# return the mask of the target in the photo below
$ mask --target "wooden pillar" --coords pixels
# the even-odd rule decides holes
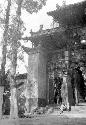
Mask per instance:
[[[68,81],[67,80],[69,76],[68,75],[69,60],[69,51],[67,50],[64,51],[65,59],[65,66],[66,70],[64,75],[63,76],[63,83],[65,87],[65,90],[66,102],[68,108],[70,104],[69,105],[68,92]]]
[[[65,80],[66,79],[67,93],[68,98],[67,96],[68,100],[69,105],[71,105],[73,104],[73,94],[71,82],[71,76],[69,72],[70,68],[69,70],[69,66],[70,54],[70,50],[66,50],[65,53],[65,61],[66,69],[66,73],[65,78],[66,76]]]

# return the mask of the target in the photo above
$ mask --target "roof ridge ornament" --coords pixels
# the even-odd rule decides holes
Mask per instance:
[[[62,3],[62,7],[66,7],[66,0],[63,0]]]
[[[56,10],[59,10],[60,8],[59,4],[57,2],[56,6]]]

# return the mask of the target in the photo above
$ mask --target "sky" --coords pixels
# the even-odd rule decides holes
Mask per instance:
[[[22,14],[21,17],[24,22],[25,28],[26,26],[25,36],[29,36],[30,35],[29,33],[31,29],[35,32],[39,30],[40,25],[44,24],[43,25],[43,29],[49,29],[52,23],[52,17],[48,16],[47,13],[48,12],[56,9],[56,4],[58,3],[61,7],[62,3],[63,0],[47,0],[46,6],[45,6],[37,13],[30,14],[24,10],[22,10]],[[17,71],[20,73],[22,73],[26,72],[25,66],[23,65],[28,65],[27,57],[26,53],[24,57],[25,63],[25,64],[21,62],[19,62],[20,66],[19,66]],[[83,1],[84,0],[66,0],[66,4],[69,5],[67,4],[71,4]],[[4,5],[4,1],[7,1],[5,0],[0,0],[0,4],[2,4],[2,6],[5,6],[6,2]],[[25,43],[25,46],[29,46],[28,47],[32,45],[28,42],[29,43]],[[0,56],[1,54],[1,47],[0,49]],[[1,29],[0,28],[0,32],[1,34]],[[1,36],[0,34],[0,39],[1,37]]]

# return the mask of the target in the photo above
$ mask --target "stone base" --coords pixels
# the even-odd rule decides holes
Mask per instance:
[[[38,107],[45,107],[47,103],[46,100],[47,99],[39,98],[30,98],[28,101],[30,102],[31,110],[32,110]]]
[[[27,100],[29,101],[31,106],[37,106],[42,107],[46,106],[47,102],[46,103],[46,99],[40,98],[31,98]]]
[[[46,99],[40,98],[38,98],[38,106],[41,107],[45,107],[47,103]]]

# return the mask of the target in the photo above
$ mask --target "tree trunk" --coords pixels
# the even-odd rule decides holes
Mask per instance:
[[[17,89],[16,89],[16,80],[15,80],[15,75],[16,75],[16,65],[14,65],[14,63],[16,64],[15,62],[17,62],[17,59],[14,56],[18,56],[13,54],[13,60],[12,60],[12,68],[11,68],[11,74],[10,74],[10,92],[11,92],[11,96],[10,96],[10,119],[13,119],[13,118],[18,118],[18,107],[17,107]],[[15,61],[15,62],[13,62],[13,60]],[[17,54],[17,53],[16,53]],[[14,59],[15,59],[15,60]]]
[[[2,117],[2,109],[3,99],[3,95],[4,87],[2,86],[0,86],[0,120]]]
[[[16,88],[12,87],[11,86],[11,90],[10,93],[11,91],[10,104],[11,104],[10,109],[10,119],[17,118],[18,118],[18,112],[17,101],[17,97]]]
[[[9,16],[10,12],[11,0],[8,0],[8,4],[6,12],[5,26],[5,29],[3,35],[3,43],[2,54],[2,58],[1,71],[2,78],[4,78],[5,74],[5,68],[6,60],[7,46],[7,38],[8,32],[9,22],[9,18],[10,14]],[[2,79],[2,83],[0,84],[4,85],[4,79]]]
[[[19,37],[20,28],[21,24],[20,23],[21,9],[21,5],[23,0],[18,0],[18,7],[16,17],[17,15],[17,25],[16,34],[13,39],[12,50],[13,51],[12,56],[11,71],[11,77],[10,75],[11,80],[10,81],[11,91],[10,104],[11,104],[10,111],[10,117],[11,119],[16,118],[18,118],[18,111],[17,96],[17,90],[15,86],[16,86],[16,78],[15,80],[16,74],[17,60],[17,49],[18,51],[17,43],[19,39],[20,35]]]
[[[7,4],[6,14],[5,25],[5,29],[3,35],[3,43],[2,54],[2,58],[1,71],[1,76],[0,89],[0,103],[1,101],[0,106],[0,120],[2,116],[2,111],[3,97],[4,87],[3,87],[5,84],[5,68],[6,60],[7,46],[7,39],[8,31],[9,21],[9,17],[11,4],[11,0],[8,0],[8,6]]]

